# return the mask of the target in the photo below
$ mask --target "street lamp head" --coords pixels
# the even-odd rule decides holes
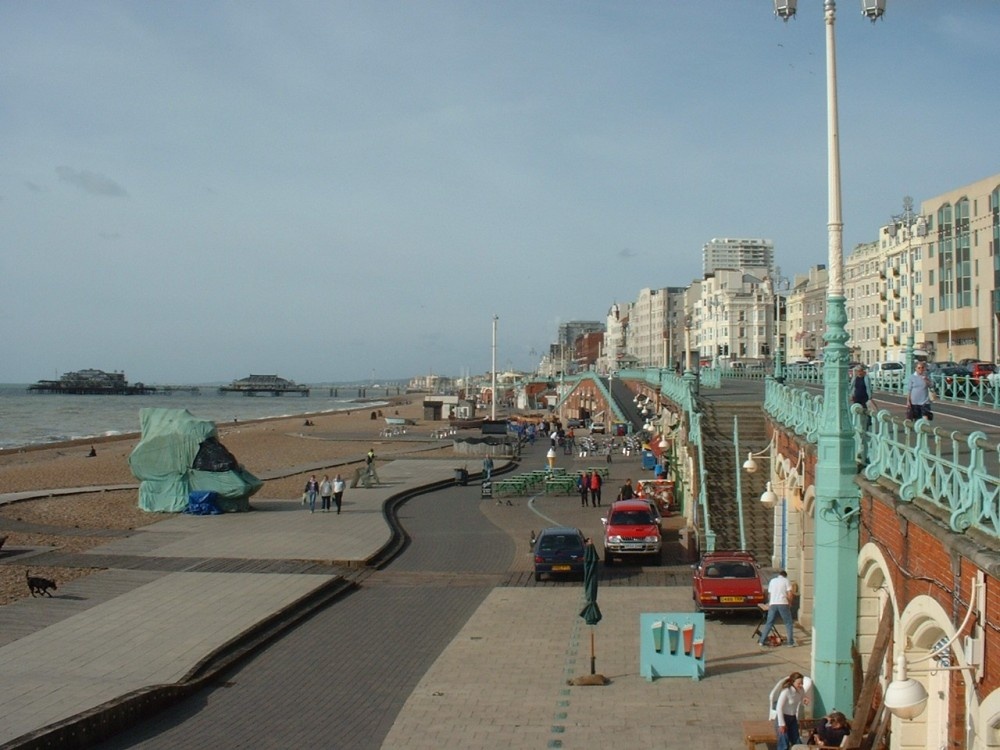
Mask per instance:
[[[909,720],[918,716],[924,711],[928,698],[926,690],[919,681],[907,677],[906,657],[902,654],[897,657],[894,673],[894,678],[887,687],[884,697],[884,705],[892,714],[900,718]]]
[[[748,453],[748,459],[744,462],[743,467],[744,470],[751,474],[755,473],[758,468],[757,464],[753,457],[753,453]]]
[[[776,16],[777,16],[786,22],[791,18],[795,16],[797,8],[797,0],[774,0],[774,11]]]
[[[773,491],[771,482],[767,482],[765,492],[760,497],[761,504],[766,508],[773,508],[778,502],[778,497]]]
[[[862,11],[863,15],[874,23],[884,15],[886,3],[886,0],[862,0]]]

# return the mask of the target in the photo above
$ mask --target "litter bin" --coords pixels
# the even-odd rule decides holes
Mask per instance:
[[[462,486],[466,486],[468,483],[468,479],[469,475],[467,470],[464,468],[459,469],[455,469],[454,474],[455,482]]]
[[[641,456],[641,464],[643,470],[652,470],[657,464],[657,460],[655,454],[648,450],[643,450]]]

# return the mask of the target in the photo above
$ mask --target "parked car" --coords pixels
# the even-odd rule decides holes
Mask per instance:
[[[960,365],[940,368],[932,377],[936,389],[943,395],[963,397],[965,396],[971,383],[971,374],[968,368]]]
[[[586,424],[585,420],[577,418],[569,418],[567,421],[567,429],[577,429],[584,428]]]
[[[568,527],[550,527],[542,530],[535,539],[533,552],[534,562],[534,579],[539,582],[543,574],[554,575],[582,575],[584,566],[585,538],[579,529]]]
[[[602,518],[605,527],[604,540],[604,564],[611,567],[615,558],[623,558],[642,556],[650,558],[659,565],[662,546],[662,538],[660,529],[647,500],[634,499],[616,502],[611,507],[607,518]]]
[[[605,434],[606,430],[603,422],[592,422],[589,428],[591,434]]]
[[[874,362],[869,369],[869,374],[872,381],[881,385],[892,385],[901,384],[905,377],[905,368],[903,364],[899,362]]]
[[[766,601],[766,591],[757,561],[751,553],[743,551],[715,551],[705,554],[694,568],[692,584],[692,594],[697,611],[729,612],[743,610],[755,610]]]
[[[981,380],[987,384],[992,386],[992,379],[989,377],[997,372],[997,367],[991,362],[976,362],[969,366],[971,379],[974,383],[978,384]]]

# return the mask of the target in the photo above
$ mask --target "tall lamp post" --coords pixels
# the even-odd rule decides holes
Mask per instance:
[[[814,620],[813,668],[817,699],[814,711],[820,716],[835,707],[854,706],[852,648],[857,621],[857,561],[859,536],[856,522],[857,494],[853,439],[848,403],[847,369],[849,358],[846,306],[844,292],[843,236],[836,73],[835,30],[836,0],[825,0],[827,112],[828,134],[828,265],[829,271],[823,375],[824,397],[816,467],[815,570],[815,591],[822,592],[824,612]],[[884,14],[886,0],[862,0],[862,14],[873,22]],[[786,21],[795,15],[797,0],[774,0],[775,15]]]

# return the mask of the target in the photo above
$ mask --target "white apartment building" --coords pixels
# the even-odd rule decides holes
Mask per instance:
[[[846,327],[850,337],[847,344],[851,351],[851,359],[869,364],[880,361],[886,361],[885,350],[887,343],[883,321],[886,286],[884,277],[886,252],[877,242],[859,244],[844,262],[844,282],[846,302],[847,323]]]
[[[922,259],[922,324],[924,336],[935,348],[937,361],[979,358],[995,362],[1000,354],[997,315],[1000,310],[1000,175],[995,175],[922,202],[920,211],[927,225],[926,250]]]
[[[669,287],[657,289],[643,288],[630,308],[625,346],[627,352],[635,358],[635,363],[641,367],[671,367],[680,357],[683,335],[683,288]]]
[[[694,314],[697,333],[697,350],[701,358],[726,364],[735,361],[749,362],[770,360],[774,346],[774,296],[764,278],[739,270],[722,269],[706,275],[701,284],[701,294],[695,306]]]
[[[740,238],[714,238],[703,246],[703,274],[707,275],[722,269],[742,269],[761,278],[774,275],[774,252],[773,241],[766,239]]]
[[[825,329],[826,299],[828,283],[828,271],[824,263],[813,267],[805,274],[796,275],[788,298],[787,311],[785,362],[819,360],[824,344],[822,336]]]

